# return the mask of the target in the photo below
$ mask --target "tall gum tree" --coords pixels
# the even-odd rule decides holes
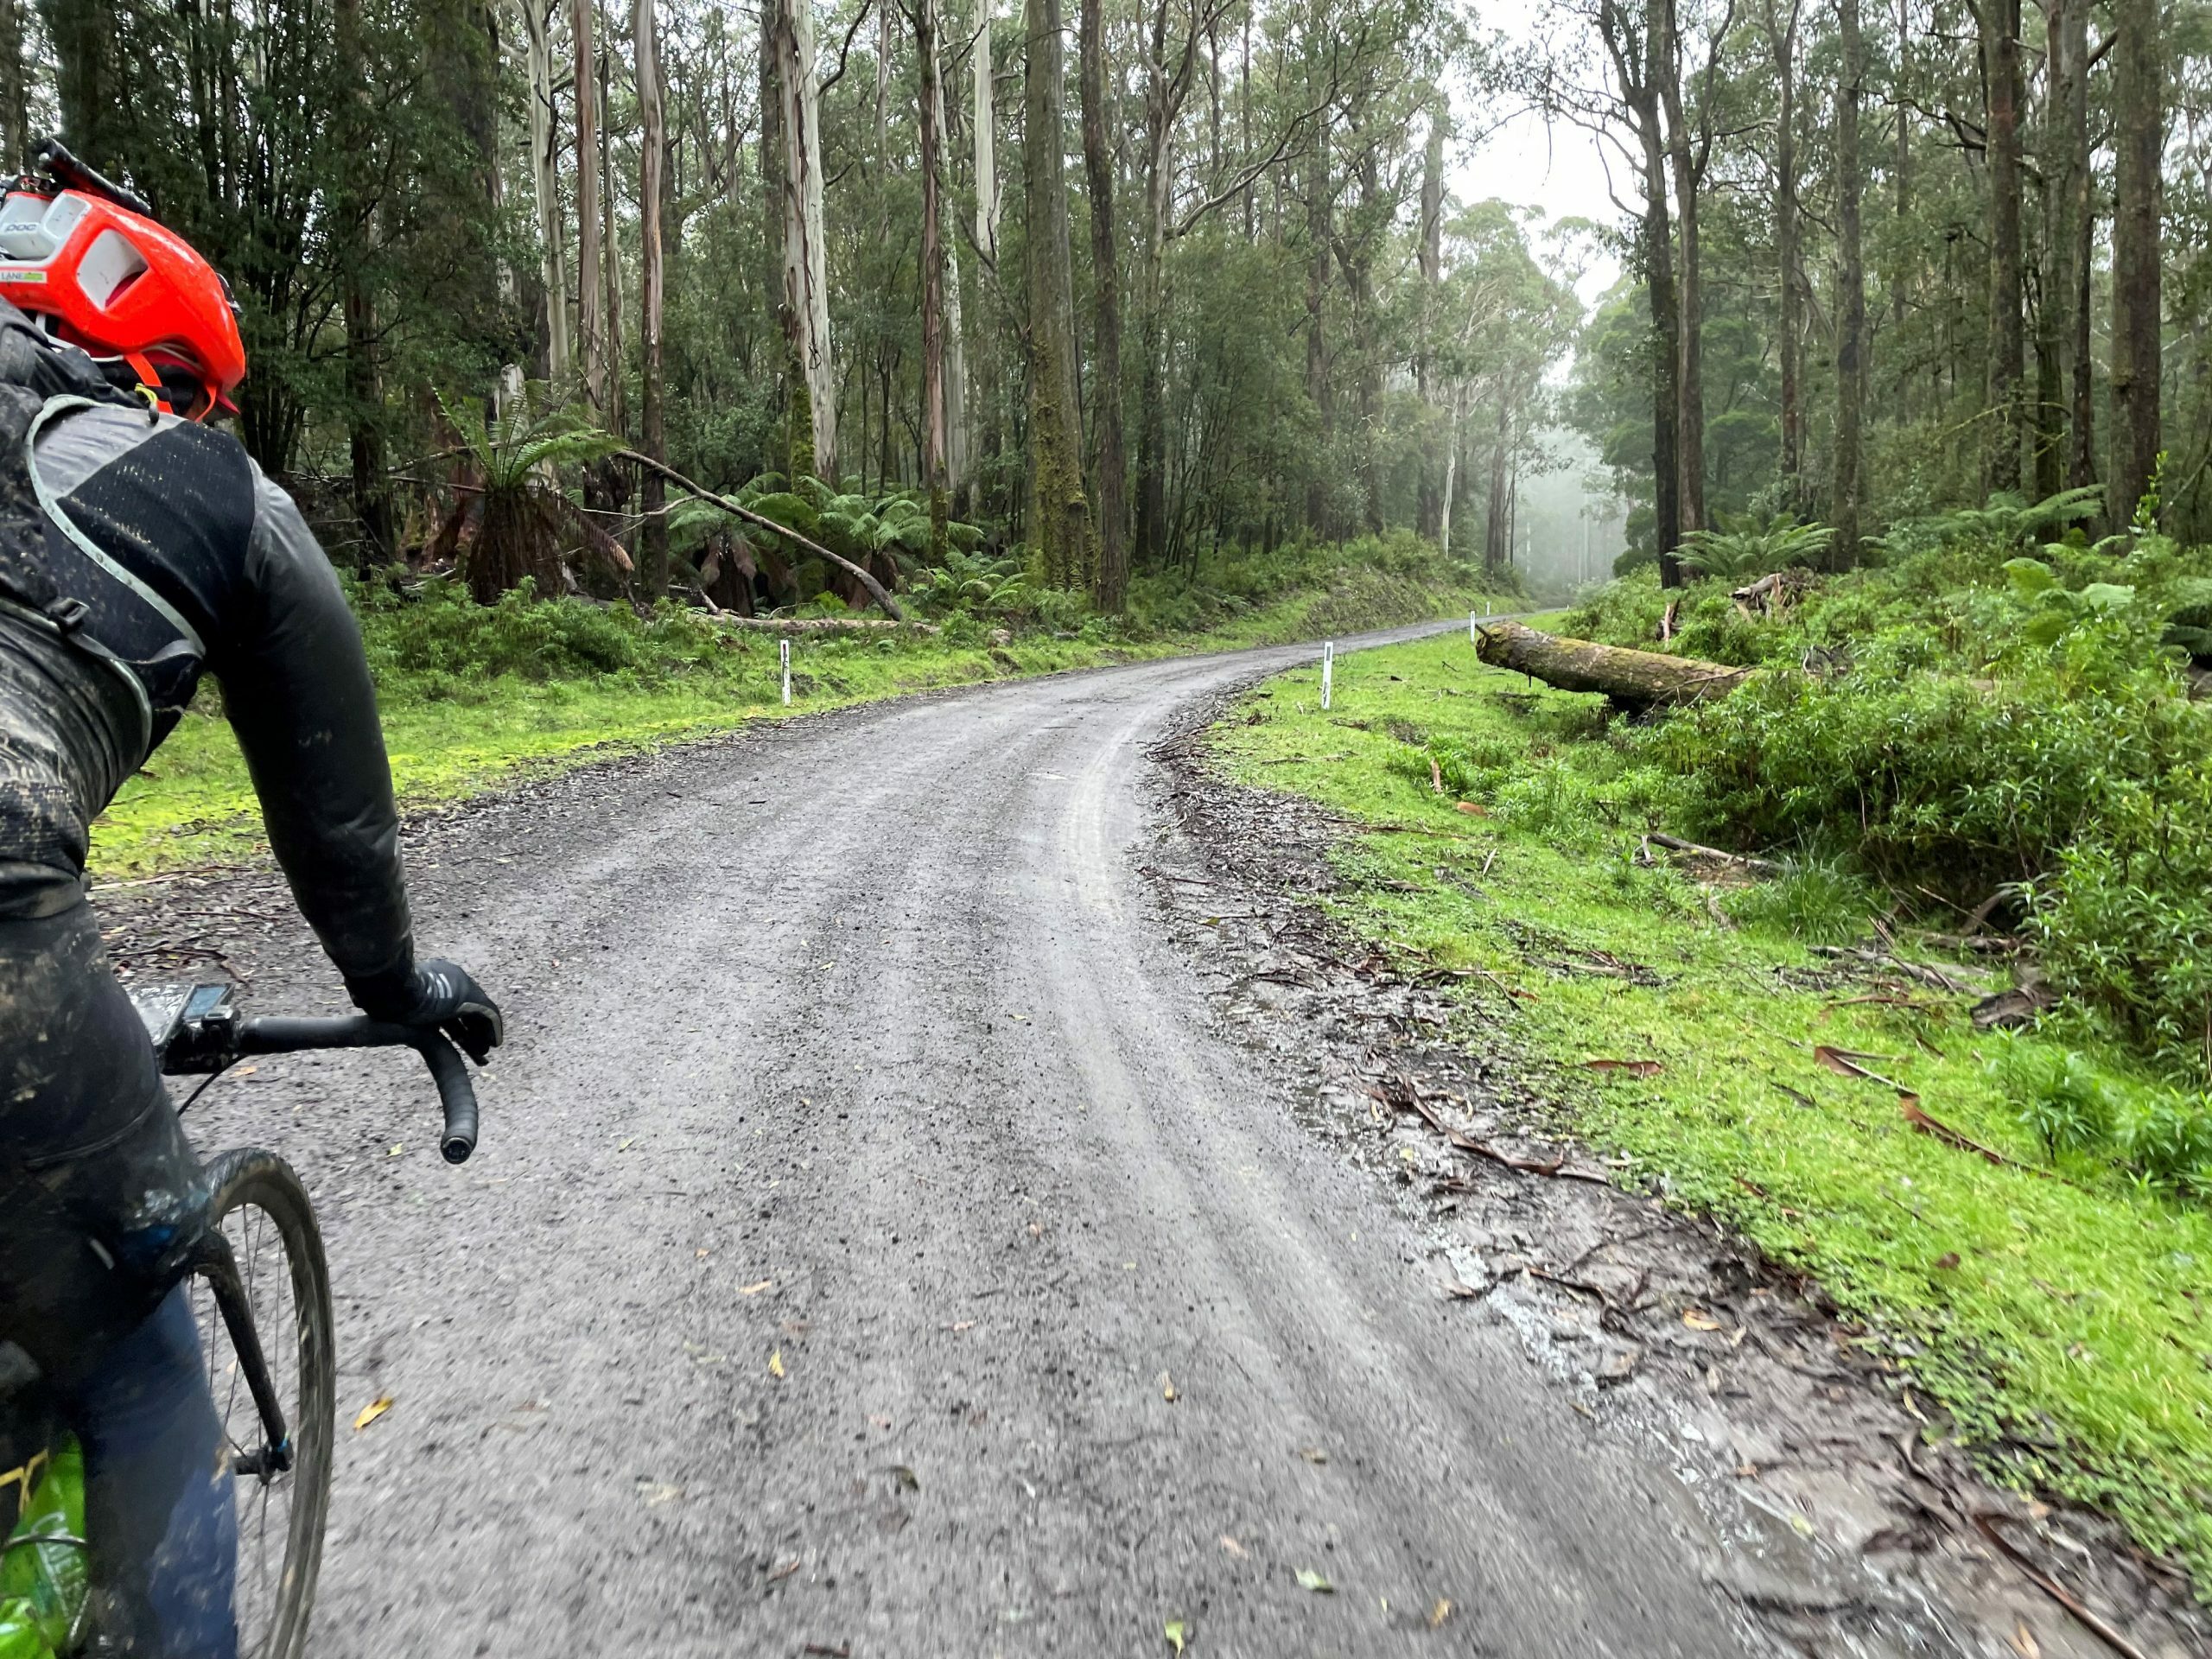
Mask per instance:
[[[1989,334],[1986,390],[1990,426],[1986,480],[1992,491],[2016,491],[2020,486],[2025,410],[2022,201],[2020,0],[1979,0],[1987,101],[1986,143],[1989,207]],[[1857,35],[1855,17],[1848,32]]]
[[[932,556],[942,563],[946,553],[950,502],[948,422],[946,268],[941,217],[942,90],[939,82],[936,0],[918,0],[908,13],[914,34],[919,79],[918,123],[922,203],[920,249],[923,363],[921,438],[922,484],[929,493]]]
[[[2113,236],[2110,508],[2116,519],[2133,523],[2158,476],[2161,447],[2162,286],[2160,226],[2166,65],[2160,48],[2158,0],[2114,0],[2114,213]]]
[[[2072,269],[2077,241],[2074,219],[2079,207],[2071,140],[2074,101],[2082,94],[2080,66],[2072,54],[2074,16],[2086,6],[2086,0],[2045,0],[2045,85],[2041,188],[2044,224],[2037,313],[2037,395],[2035,410],[2035,493],[2040,498],[2057,493],[2067,485],[2069,404],[2075,336],[2071,312],[2080,287]]]
[[[1669,52],[1668,0],[1649,0],[1640,19],[1620,0],[1600,0],[1597,22],[1618,89],[1619,105],[1637,143],[1637,169],[1644,200],[1638,246],[1652,322],[1649,359],[1653,415],[1655,542],[1662,588],[1680,587],[1683,580],[1678,551],[1682,531],[1680,490],[1679,394],[1681,315],[1675,283],[1669,195],[1669,166],[1658,83]]]
[[[594,410],[603,415],[607,408],[607,309],[601,266],[603,261],[601,191],[602,161],[598,91],[601,70],[594,49],[596,0],[571,0],[570,18],[575,118],[575,198],[578,225],[578,321],[576,344],[585,394]]]
[[[1065,589],[1090,586],[1092,552],[1090,510],[1083,478],[1070,226],[1065,174],[1064,21],[1058,0],[1027,0],[1024,83],[1025,116],[1023,160],[1028,301],[1031,544],[1041,556],[1048,582]]]
[[[835,485],[837,475],[836,375],[830,336],[817,57],[810,0],[773,0],[779,126],[784,140],[782,300],[792,376],[793,471],[803,469]],[[802,394],[809,442],[803,455],[798,440]]]
[[[1777,351],[1779,381],[1780,479],[1784,505],[1799,511],[1804,501],[1803,320],[1802,312],[1802,227],[1796,143],[1798,40],[1804,0],[1789,0],[1785,10],[1772,0],[1764,0],[1761,19],[1775,79],[1777,104],[1774,146],[1776,274],[1779,327]]]
[[[931,125],[934,149],[937,232],[944,261],[943,303],[944,344],[944,398],[945,426],[944,461],[951,510],[964,511],[972,464],[973,444],[969,402],[967,327],[963,299],[961,269],[955,239],[944,232],[944,199],[951,165],[949,139],[950,113],[943,73],[944,18],[941,9],[935,11],[925,70],[935,91]]]
[[[559,127],[555,103],[550,10],[546,0],[521,0],[530,82],[530,135],[532,184],[539,244],[541,283],[544,296],[548,376],[555,385],[565,387],[573,372],[558,178]]]
[[[1707,528],[1702,273],[1700,201],[1713,145],[1713,85],[1722,46],[1734,21],[1733,0],[1712,33],[1700,86],[1695,133],[1686,113],[1684,96],[1684,38],[1678,0],[1652,0],[1663,20],[1666,47],[1655,63],[1666,128],[1668,162],[1675,195],[1679,262],[1677,284],[1677,453],[1681,529],[1685,533]]]
[[[666,151],[665,91],[661,73],[655,0],[634,0],[633,61],[640,117],[639,256],[640,281],[641,443],[643,453],[657,461],[665,461],[664,342],[664,197]],[[669,579],[668,531],[664,513],[665,482],[658,473],[647,467],[641,486],[641,575],[649,596],[665,594]]]
[[[1861,221],[1860,114],[1865,70],[1860,28],[1860,0],[1838,0],[1841,70],[1836,125],[1837,219],[1837,315],[1835,457],[1832,515],[1835,531],[1830,561],[1836,569],[1848,569],[1857,562],[1861,534],[1863,419],[1866,321]]]
[[[1104,0],[1081,0],[1079,54],[1082,140],[1091,230],[1094,361],[1091,425],[1094,442],[1098,557],[1096,592],[1101,609],[1118,612],[1125,601],[1129,564],[1126,491],[1126,455],[1122,410],[1122,323],[1119,236],[1116,213],[1114,156],[1109,136],[1110,115],[1105,57]]]
[[[1431,90],[1427,135],[1424,149],[1417,257],[1421,280],[1421,325],[1415,366],[1416,392],[1425,412],[1433,406],[1439,306],[1442,280],[1442,234],[1445,147],[1451,118],[1449,100],[1440,90]],[[1438,491],[1434,458],[1423,448],[1416,509],[1416,532],[1434,539],[1442,528],[1442,503]]]

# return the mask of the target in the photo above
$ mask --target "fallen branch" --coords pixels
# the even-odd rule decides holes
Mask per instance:
[[[1784,867],[1773,861],[1754,856],[1732,853],[1659,832],[1652,832],[1643,837],[1646,842],[1688,855],[1728,862],[1762,875],[1780,875]]]
[[[766,531],[782,537],[815,556],[827,560],[844,569],[863,586],[887,615],[895,620],[905,620],[902,610],[880,582],[862,567],[795,531],[721,493],[707,489],[661,462],[640,452],[626,448],[614,452],[614,457],[639,465],[699,499],[708,501],[732,515]]]
[[[1456,1148],[1491,1160],[1513,1171],[1553,1178],[1580,1180],[1606,1186],[1612,1185],[1611,1179],[1603,1173],[1568,1167],[1564,1155],[1554,1162],[1516,1158],[1494,1147],[1458,1131],[1448,1132],[1449,1143]]]
[[[1726,695],[1753,671],[1747,669],[1552,635],[1507,620],[1478,629],[1477,654],[1484,664],[1524,673],[1562,690],[1603,694],[1624,708],[1639,709],[1696,702]]]
[[[2018,1169],[2044,1179],[2054,1179],[2050,1173],[2013,1159],[1984,1145],[1922,1110],[1916,1093],[1900,1090],[1900,1106],[1904,1117],[1913,1128],[1955,1149],[1980,1156],[1993,1166]]]
[[[829,618],[784,619],[741,616],[724,612],[718,615],[719,625],[727,628],[785,634],[856,632],[879,633],[902,631],[933,635],[942,632],[939,626],[918,622],[862,618]]]
[[[1814,945],[1811,953],[1834,959],[1859,961],[1894,970],[1933,988],[1961,994],[1972,988],[1955,977],[1930,965],[1915,963],[1892,953],[1863,947]]]
[[[1993,1511],[1978,1511],[1971,1516],[1977,1529],[2037,1586],[2107,1646],[2127,1659],[2149,1659],[2145,1652],[2092,1611],[2056,1580],[2036,1566],[2025,1554],[1999,1531],[1994,1522],[2009,1518]]]

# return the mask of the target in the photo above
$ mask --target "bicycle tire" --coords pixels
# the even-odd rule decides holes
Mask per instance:
[[[280,1475],[237,1475],[239,1529],[240,1659],[299,1659],[304,1651],[319,1571],[332,1472],[335,1420],[334,1326],[326,1256],[312,1205],[296,1173],[276,1154],[245,1147],[219,1154],[207,1165],[215,1224],[231,1236],[271,1376],[276,1380],[293,1446],[292,1467]],[[261,1424],[234,1363],[224,1368],[229,1337],[205,1284],[196,1288],[195,1306],[216,1404],[235,1454],[260,1445]],[[255,1291],[276,1289],[262,1274],[263,1246],[272,1243],[282,1258],[291,1314],[289,1334],[264,1319]],[[269,1510],[281,1492],[287,1503],[281,1529],[281,1561],[270,1572]],[[248,1629],[248,1597],[257,1615]]]

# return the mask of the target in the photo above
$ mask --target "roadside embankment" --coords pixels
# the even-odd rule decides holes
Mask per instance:
[[[1346,824],[1321,906],[1445,999],[1452,1042],[1506,1058],[1540,1118],[1599,1152],[1618,1180],[1735,1229],[1770,1262],[1813,1280],[1846,1321],[1839,1338],[1880,1359],[1930,1442],[1956,1441],[2006,1484],[2117,1516],[2144,1547],[2188,1563],[2201,1589],[2212,1584],[2212,1216],[2202,1197],[2113,1155],[2079,1153],[2021,1077],[2056,1070],[2157,1090],[2123,1051],[2030,1031],[1980,1030],[1971,1012],[2006,980],[2004,963],[1885,927],[1831,871],[1669,848],[1685,785],[1594,697],[1556,691],[1479,664],[1465,637],[1451,634],[1339,662],[1332,709],[1322,712],[1313,671],[1278,677],[1251,695],[1211,735],[1215,763],[1239,782],[1316,801]]]

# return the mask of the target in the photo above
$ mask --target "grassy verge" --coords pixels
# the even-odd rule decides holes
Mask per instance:
[[[372,601],[363,616],[397,791],[406,806],[429,807],[607,754],[722,732],[752,720],[825,710],[936,689],[1162,656],[1264,645],[1388,626],[1464,609],[1482,598],[1446,578],[1345,568],[1324,585],[1228,612],[1210,627],[1119,640],[1094,628],[1071,639],[1030,632],[994,646],[985,626],[963,617],[940,632],[792,640],[793,707],[781,707],[777,638],[718,630],[689,613],[668,613],[644,624],[573,605],[518,605],[483,612],[448,597],[415,606]],[[260,845],[259,814],[242,760],[212,693],[188,715],[145,771],[130,781],[94,827],[92,866],[107,881],[242,857]]]
[[[1337,855],[1344,885],[1328,902],[1351,925],[1441,967],[1481,970],[1459,984],[1469,1045],[1493,1045],[1501,1019],[1535,1085],[1574,1128],[1682,1206],[1725,1218],[1777,1261],[1807,1272],[1907,1370],[1923,1404],[2006,1478],[2115,1513],[2145,1545],[2179,1556],[2212,1588],[2212,1207],[2047,1143],[2008,1098],[2001,1077],[2071,1054],[2042,1037],[1995,1038],[1973,1030],[1967,997],[1923,990],[1902,997],[1846,977],[1802,940],[1853,934],[1864,919],[1815,868],[1779,881],[1713,893],[1676,871],[1634,862],[1641,831],[1669,825],[1682,785],[1608,728],[1597,699],[1553,691],[1478,664],[1464,636],[1453,635],[1340,660],[1332,713],[1320,712],[1314,671],[1276,678],[1216,733],[1217,756],[1240,780],[1304,793],[1348,817],[1413,830],[1355,835]],[[1908,1122],[1901,1090],[1936,1121],[2008,1161],[1993,1162]],[[1873,1079],[1831,1070],[1815,1046],[1851,1052]],[[1658,1061],[1649,1077],[1588,1070],[1605,1058]],[[2107,1049],[2088,1058],[2122,1073],[2128,1057]]]

